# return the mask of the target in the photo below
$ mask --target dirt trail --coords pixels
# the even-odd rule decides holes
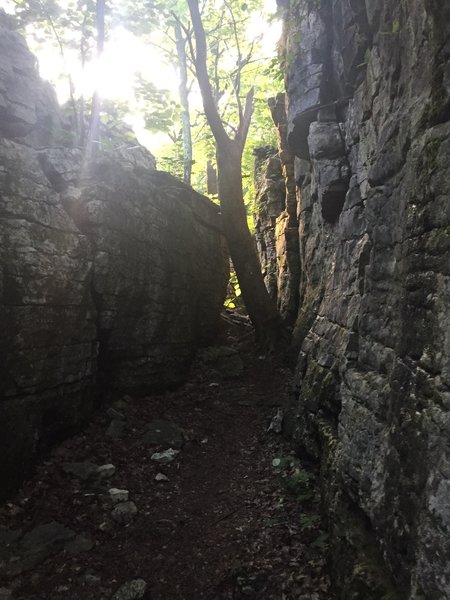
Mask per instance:
[[[212,364],[196,363],[189,382],[182,389],[147,399],[121,399],[112,409],[103,408],[85,431],[59,446],[36,471],[15,499],[0,509],[0,588],[0,598],[70,600],[131,600],[141,598],[156,600],[243,599],[331,599],[324,559],[326,538],[320,529],[317,498],[310,475],[292,457],[291,448],[280,436],[266,430],[288,391],[290,372],[255,355],[249,347],[237,344],[244,366],[242,375],[231,379],[220,377]],[[144,442],[150,423],[159,418],[183,428],[184,443],[172,462],[162,465],[151,458],[155,451],[168,448],[155,448]],[[110,487],[129,491],[128,503],[113,504]],[[144,580],[119,590],[123,584],[138,579]],[[95,471],[97,464],[115,466]],[[274,459],[281,459],[279,467],[272,466]]]

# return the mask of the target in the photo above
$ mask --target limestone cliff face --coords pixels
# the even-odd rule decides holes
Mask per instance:
[[[294,215],[288,213],[289,197],[288,187],[286,183],[286,166],[283,162],[279,153],[270,148],[263,147],[255,150],[255,187],[256,195],[254,220],[256,241],[259,256],[263,271],[265,283],[270,295],[276,303],[279,312],[284,322],[291,325],[295,321],[298,305],[299,271],[300,260],[299,251],[298,228],[296,214],[295,187],[292,195]]]
[[[294,336],[299,352],[295,391],[290,409],[289,430],[301,447],[321,461],[324,504],[329,515],[334,574],[344,598],[380,598],[389,591],[396,598],[450,598],[450,166],[450,4],[429,0],[399,1],[301,0],[288,7],[285,28],[287,75],[287,136],[295,161],[301,270],[300,298]]]
[[[185,376],[196,346],[214,333],[226,286],[228,264],[217,207],[170,176],[155,170],[153,157],[142,148],[101,151],[87,169],[81,151],[65,147],[66,133],[53,90],[38,77],[35,60],[20,36],[12,31],[4,14],[0,13],[0,321],[2,331],[0,376],[0,496],[4,496],[18,483],[37,450],[75,428],[91,411],[100,388],[138,395],[180,383]]]

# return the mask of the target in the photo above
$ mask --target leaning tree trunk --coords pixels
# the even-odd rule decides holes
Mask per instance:
[[[207,48],[206,35],[199,9],[198,0],[188,0],[196,43],[195,67],[207,120],[215,139],[218,173],[218,189],[224,229],[230,253],[247,310],[255,328],[258,342],[263,345],[270,346],[278,342],[282,333],[281,320],[265,286],[255,244],[248,227],[242,187],[242,175],[241,171],[242,155],[253,111],[253,89],[248,90],[243,107],[239,93],[236,95],[239,122],[234,139],[230,137],[223,124],[212,88],[207,66]]]
[[[257,340],[261,345],[267,346],[274,344],[281,330],[280,318],[275,306],[267,291],[263,278],[255,243],[248,227],[247,218],[243,196],[241,166],[241,158],[242,152],[237,142],[230,139],[227,143],[223,142],[217,146],[218,188],[224,231],[228,243],[230,254],[249,316],[255,328]]]

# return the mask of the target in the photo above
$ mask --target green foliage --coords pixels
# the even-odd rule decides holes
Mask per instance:
[[[95,26],[95,15],[96,5],[95,0],[69,0],[63,3],[52,0],[16,0],[15,5],[15,16],[22,30],[28,27],[27,31],[37,45],[46,45],[54,46],[60,54],[64,54],[71,50],[77,52],[79,59],[83,64],[91,58],[94,48]]]
[[[202,17],[207,34],[209,58],[208,68],[221,115],[228,132],[232,135],[239,121],[239,102],[243,103],[249,88],[255,87],[255,109],[242,160],[244,194],[249,223],[253,224],[251,219],[254,197],[253,174],[253,150],[255,146],[275,144],[275,131],[267,104],[267,99],[283,89],[283,75],[279,59],[265,56],[262,35],[251,34],[254,16],[260,14],[263,8],[263,0],[223,0],[219,3],[206,0],[202,6]],[[61,57],[64,70],[61,77],[71,77],[67,65],[75,56],[82,67],[91,61],[95,53],[95,0],[14,0],[16,18],[22,30],[34,39],[34,46],[53,47]],[[144,40],[155,50],[155,43],[171,69],[177,58],[173,29],[175,20],[181,22],[189,58],[189,38],[193,44],[186,0],[122,0],[106,3],[106,33],[118,25]],[[178,99],[162,85],[147,81],[141,76],[136,78],[135,99],[129,106],[107,103],[102,111],[103,121],[110,123],[124,118],[132,112],[143,115],[146,126],[151,133],[164,133],[169,141],[156,152],[159,167],[168,170],[180,178],[182,174],[182,109]],[[215,145],[199,102],[192,60],[189,64],[189,89],[197,94],[191,112],[193,151],[192,184],[201,192],[206,192],[206,162],[215,162]],[[73,119],[74,127],[87,122],[90,105],[82,99],[76,80],[68,79],[72,100],[72,111],[79,116]],[[156,29],[161,33],[154,37]]]
[[[382,35],[386,36],[395,35],[400,33],[400,22],[398,19],[394,19],[392,23],[391,29],[388,31],[380,31],[380,35]]]
[[[288,491],[295,496],[300,503],[310,502],[315,499],[314,477],[307,471],[297,467],[287,480],[286,478],[285,484]]]
[[[122,125],[124,120],[128,113],[129,109],[127,102],[120,102],[116,100],[106,99],[102,103],[102,113],[104,116],[103,122],[107,125],[112,126],[118,125]]]
[[[264,73],[269,79],[271,82],[280,83],[284,82],[284,74],[285,70],[284,67],[285,65],[284,56],[278,55],[268,60],[267,66]]]
[[[287,491],[296,497],[297,501],[303,504],[315,500],[316,494],[314,483],[316,478],[312,473],[301,467],[300,461],[296,458],[291,456],[285,456],[272,459],[272,466],[278,470],[282,478],[283,483]]]
[[[233,270],[230,274],[230,277],[227,290],[227,295],[224,303],[224,307],[230,309],[234,310],[238,310],[244,308],[242,296],[236,273]]]
[[[166,171],[178,178],[182,180],[183,174],[183,155],[181,143],[172,143],[172,142],[161,147],[158,153],[157,162],[158,169]]]
[[[254,229],[253,215],[255,211],[255,198],[256,196],[254,184],[254,162],[255,158],[253,153],[254,147],[265,146],[276,146],[276,131],[267,102],[268,98],[271,94],[270,79],[261,77],[260,82],[261,86],[255,99],[255,108],[254,113],[242,159],[242,168],[244,199],[245,202],[250,230]]]
[[[363,62],[357,65],[358,68],[365,67],[369,64],[372,58],[372,50],[371,48],[367,48],[364,55],[364,58]]]
[[[158,0],[122,0],[119,2],[111,2],[112,9],[111,20],[111,27],[118,26],[124,27],[132,33],[138,36],[145,36],[150,34],[155,28],[159,26],[162,13],[166,3],[158,2]]]
[[[162,132],[167,134],[173,142],[179,140],[181,124],[179,104],[173,99],[169,90],[157,88],[155,84],[145,80],[139,75],[136,80],[135,91],[138,110],[144,114],[146,128],[153,132]]]

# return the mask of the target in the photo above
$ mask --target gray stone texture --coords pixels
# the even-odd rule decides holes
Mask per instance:
[[[33,457],[42,448],[78,427],[90,415],[96,397],[105,389],[136,395],[182,383],[197,345],[212,339],[224,297],[228,272],[228,260],[217,207],[169,175],[155,170],[153,156],[135,144],[115,151],[114,142],[121,133],[104,131],[105,144],[91,165],[84,164],[82,151],[67,146],[67,122],[62,118],[52,89],[39,78],[35,58],[0,10],[0,325],[2,331],[0,376],[0,496],[6,496],[20,482]]]
[[[266,286],[272,298],[276,301],[278,310],[284,322],[288,325],[292,325],[297,315],[300,266],[294,156],[287,143],[287,120],[285,94],[278,94],[278,96],[269,100],[269,105],[278,133],[278,151],[262,148],[255,150],[255,173],[256,191],[254,221],[257,246]]]
[[[450,193],[450,78],[449,3],[421,0],[355,2],[351,0],[322,0],[292,4],[285,27],[288,62],[287,92],[289,144],[295,155],[294,174],[297,185],[297,207],[301,263],[300,299],[293,340],[299,350],[295,389],[285,422],[288,431],[303,449],[321,461],[324,504],[329,515],[334,578],[343,598],[378,598],[384,597],[441,599],[450,597]]]

